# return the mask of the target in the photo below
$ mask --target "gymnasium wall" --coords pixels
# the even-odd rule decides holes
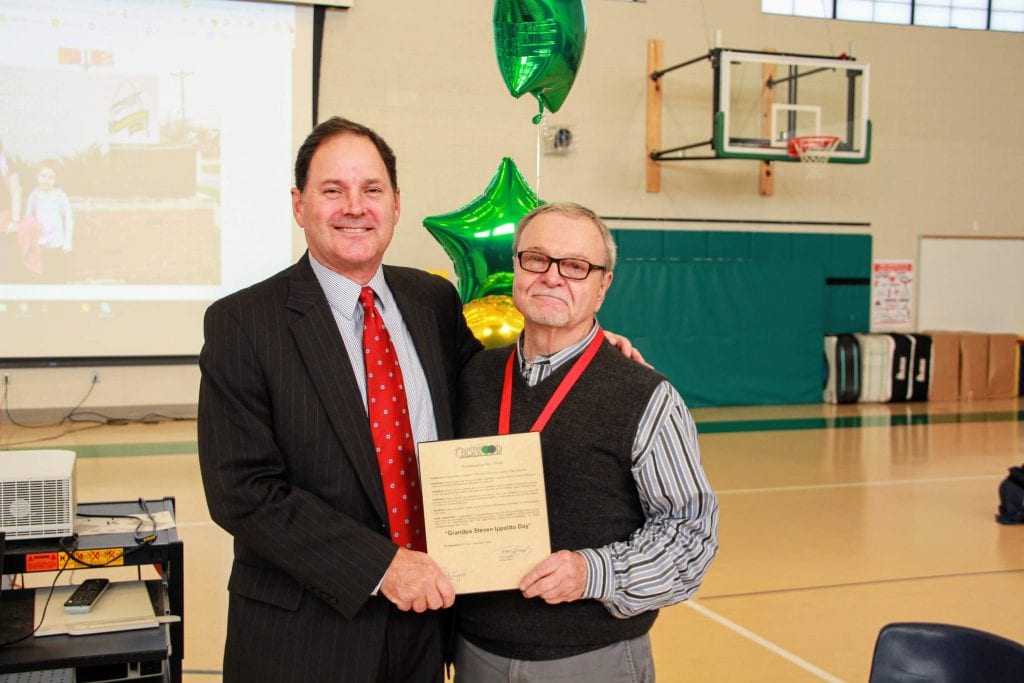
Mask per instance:
[[[422,217],[458,209],[483,192],[503,156],[510,156],[544,200],[576,200],[610,216],[711,218],[727,222],[685,224],[688,229],[775,232],[867,233],[876,259],[917,259],[919,235],[1019,236],[1024,234],[1018,199],[1024,172],[1024,137],[1017,132],[1024,115],[1024,92],[1013,75],[1024,69],[1024,35],[806,19],[761,14],[759,0],[649,0],[643,3],[587,0],[589,27],[583,67],[568,99],[551,123],[571,126],[576,133],[572,152],[563,156],[541,156],[538,176],[535,99],[512,100],[505,89],[495,63],[491,30],[492,2],[453,0],[443,3],[367,1],[348,9],[327,11],[320,116],[338,113],[371,125],[386,137],[398,153],[403,217],[389,255],[392,263],[452,271],[449,259],[421,225]],[[666,66],[697,57],[712,47],[717,30],[725,47],[821,54],[849,52],[872,65],[870,104],[875,136],[870,165],[833,165],[823,180],[807,179],[798,164],[777,165],[774,197],[759,197],[757,162],[732,160],[664,163],[660,194],[644,190],[646,42],[654,37],[663,40]],[[702,63],[664,77],[663,140],[666,146],[711,137],[711,68]],[[86,406],[179,403],[195,396],[197,374],[174,368],[137,369],[98,385]],[[87,385],[89,368],[58,371],[16,371],[12,408],[74,405]],[[866,222],[871,227],[841,228],[807,225],[751,226],[747,220]],[[665,227],[634,219],[622,228]],[[288,188],[281,187],[281,202],[288,202]]]
[[[565,105],[551,120],[575,127],[579,145],[567,156],[541,156],[539,194],[547,200],[574,199],[605,215],[736,218],[737,225],[688,225],[696,229],[744,230],[743,219],[865,221],[871,224],[875,258],[916,258],[918,234],[1020,234],[1024,231],[1015,197],[1024,178],[1024,136],[1016,135],[1024,108],[1024,92],[1011,77],[1024,63],[1024,35],[764,16],[756,0],[705,2],[588,0],[588,42],[581,72]],[[497,74],[490,31],[465,28],[490,25],[490,3],[463,0],[446,3],[443,15],[434,4],[359,3],[350,11],[329,14],[322,113],[337,112],[374,123],[400,151],[404,219],[391,255],[395,260],[431,268],[448,261],[419,225],[419,218],[461,206],[481,192],[503,156],[512,156],[530,183],[536,184],[535,100],[512,100]],[[666,66],[700,56],[712,45],[718,29],[722,46],[819,54],[850,52],[873,65],[870,104],[874,130],[872,162],[863,166],[832,166],[825,180],[807,180],[797,164],[777,165],[774,197],[757,194],[757,162],[734,160],[663,163],[661,193],[649,194],[644,189],[646,41],[662,38]],[[704,62],[664,76],[663,143],[668,145],[711,137],[711,68]],[[780,226],[763,230],[819,232],[830,228]],[[380,26],[391,35],[385,43],[366,26]],[[351,68],[371,54],[374,68]]]

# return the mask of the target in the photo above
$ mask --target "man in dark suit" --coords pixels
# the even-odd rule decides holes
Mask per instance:
[[[212,518],[234,537],[224,681],[439,681],[443,678],[441,616],[454,600],[453,587],[428,554],[395,544],[382,483],[383,471],[368,422],[360,293],[365,285],[395,346],[407,395],[414,441],[452,438],[453,410],[458,371],[481,347],[465,323],[458,295],[448,280],[413,269],[381,265],[400,213],[395,155],[372,129],[336,117],[317,126],[299,150],[292,193],[294,217],[307,236],[308,253],[287,270],[213,304],[206,313],[199,409],[199,454],[205,492]]]

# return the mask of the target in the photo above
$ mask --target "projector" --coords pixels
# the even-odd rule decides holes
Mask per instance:
[[[5,532],[8,541],[14,540],[70,536],[73,532],[77,501],[74,482],[75,468],[75,452],[66,450],[0,451],[0,531]]]

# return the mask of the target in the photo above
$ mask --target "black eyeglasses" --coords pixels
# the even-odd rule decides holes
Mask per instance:
[[[602,271],[608,269],[604,266],[600,266],[578,258],[554,258],[535,251],[521,251],[516,254],[520,266],[526,271],[536,273],[547,273],[552,264],[557,264],[557,270],[562,277],[573,280],[585,280],[593,270]]]

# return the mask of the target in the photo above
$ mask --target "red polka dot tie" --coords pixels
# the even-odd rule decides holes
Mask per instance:
[[[388,512],[389,527],[393,541],[398,545],[415,550],[426,551],[422,499],[418,481],[418,471],[406,395],[398,357],[375,303],[373,290],[367,286],[361,289],[360,298],[364,313],[363,341],[366,376],[368,412],[372,436],[376,449]]]

